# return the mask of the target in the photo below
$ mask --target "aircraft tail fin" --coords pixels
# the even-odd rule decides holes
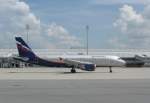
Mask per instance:
[[[17,43],[16,43],[18,51],[20,57],[27,58],[30,60],[34,60],[34,59],[36,56],[32,50],[21,37],[15,37],[15,39]]]

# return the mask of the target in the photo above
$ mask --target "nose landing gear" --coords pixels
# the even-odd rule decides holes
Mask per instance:
[[[112,73],[112,67],[110,66],[109,68],[109,72]]]

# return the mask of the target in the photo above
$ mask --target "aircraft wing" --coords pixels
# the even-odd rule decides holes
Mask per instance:
[[[13,59],[18,60],[25,62],[26,62],[30,59],[26,57],[13,56],[12,55]]]
[[[70,66],[72,66],[76,68],[78,68],[82,70],[89,71],[94,71],[96,67],[96,64],[88,62],[86,62],[75,60],[67,59],[63,59],[64,63],[65,63]]]

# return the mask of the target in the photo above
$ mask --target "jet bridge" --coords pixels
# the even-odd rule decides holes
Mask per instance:
[[[135,55],[135,58],[144,62],[145,63],[150,63],[150,57],[149,57],[146,55]]]
[[[126,60],[126,66],[129,67],[140,67],[144,66],[145,62],[141,60],[136,58],[137,57],[121,57],[121,60],[122,58],[125,62]]]

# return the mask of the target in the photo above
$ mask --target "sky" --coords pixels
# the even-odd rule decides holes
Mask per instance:
[[[150,48],[149,43],[150,45],[150,0],[0,0],[0,48],[15,48],[15,43],[14,36],[20,36],[27,40],[27,34],[26,25],[29,25],[29,45],[33,48],[53,49],[54,48],[84,48],[86,45],[86,25],[90,26],[89,27],[89,48],[94,49],[130,49],[139,48],[141,49],[146,48]]]

